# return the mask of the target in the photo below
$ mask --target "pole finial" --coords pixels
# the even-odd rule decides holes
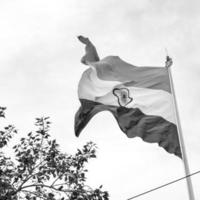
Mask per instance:
[[[172,58],[170,57],[169,57],[167,49],[165,47],[166,56],[165,67],[169,68],[170,67],[172,66],[173,62]]]

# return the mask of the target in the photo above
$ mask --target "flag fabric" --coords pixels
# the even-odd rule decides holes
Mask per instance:
[[[102,111],[110,111],[118,122],[120,128],[129,138],[140,137],[146,142],[157,143],[168,152],[176,155],[181,158],[181,153],[176,123],[175,113],[173,103],[173,98],[170,87],[170,82],[168,72],[166,67],[138,67],[127,63],[117,56],[110,56],[95,62],[88,62],[89,67],[83,74],[79,83],[78,90],[78,94],[81,104],[81,106],[77,112],[75,118],[75,133],[77,137],[95,114]]]

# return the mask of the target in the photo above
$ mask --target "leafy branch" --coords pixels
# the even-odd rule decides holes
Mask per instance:
[[[49,133],[50,127],[49,117],[43,117],[41,118],[36,118],[35,126],[37,127],[37,131],[28,133],[27,137],[21,138],[19,144],[15,145],[13,148],[15,155],[15,161],[13,161],[2,153],[0,153],[0,192],[1,190],[0,199],[3,200],[19,200],[17,199],[38,200],[40,199],[49,200],[108,200],[109,197],[107,192],[102,190],[102,186],[96,189],[93,189],[85,184],[86,180],[86,171],[87,173],[86,165],[91,158],[96,158],[96,146],[93,142],[89,142],[80,149],[73,155],[62,153],[56,140],[52,140]],[[9,126],[3,130],[5,131],[0,132],[0,148],[6,145],[16,131],[14,126]],[[0,116],[4,116],[4,109],[0,108]]]

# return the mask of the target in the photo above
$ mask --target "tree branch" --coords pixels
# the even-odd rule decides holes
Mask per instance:
[[[52,186],[47,185],[43,184],[31,184],[33,185],[28,185],[21,188],[21,190],[25,190],[23,189],[33,187],[39,186],[37,187],[43,187],[55,190],[55,191],[64,192],[72,193],[74,190],[60,190]]]
[[[39,173],[34,173],[36,174],[31,174],[30,177],[28,174],[22,183],[18,188],[17,190],[20,191],[21,190],[23,185],[35,175]],[[33,168],[32,173],[35,172],[33,171],[43,163],[41,162],[45,162],[43,161],[41,161],[40,163]],[[42,165],[43,167],[46,163]]]
[[[43,199],[46,200],[46,198],[40,195],[39,194],[39,193],[31,191],[25,190],[21,190],[21,192],[23,192],[33,194],[38,197]]]

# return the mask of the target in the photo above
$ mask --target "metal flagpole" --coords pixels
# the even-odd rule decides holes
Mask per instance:
[[[181,146],[181,150],[184,167],[186,176],[188,176],[190,173],[189,166],[186,153],[184,142],[180,120],[177,104],[175,92],[173,82],[171,71],[170,65],[171,67],[172,63],[172,59],[168,56],[167,55],[166,63],[166,67],[169,75],[171,90],[173,96],[173,100],[176,117],[178,133],[180,146]],[[191,178],[190,176],[186,178],[187,185],[188,189],[189,200],[195,200],[194,195],[192,183]]]

